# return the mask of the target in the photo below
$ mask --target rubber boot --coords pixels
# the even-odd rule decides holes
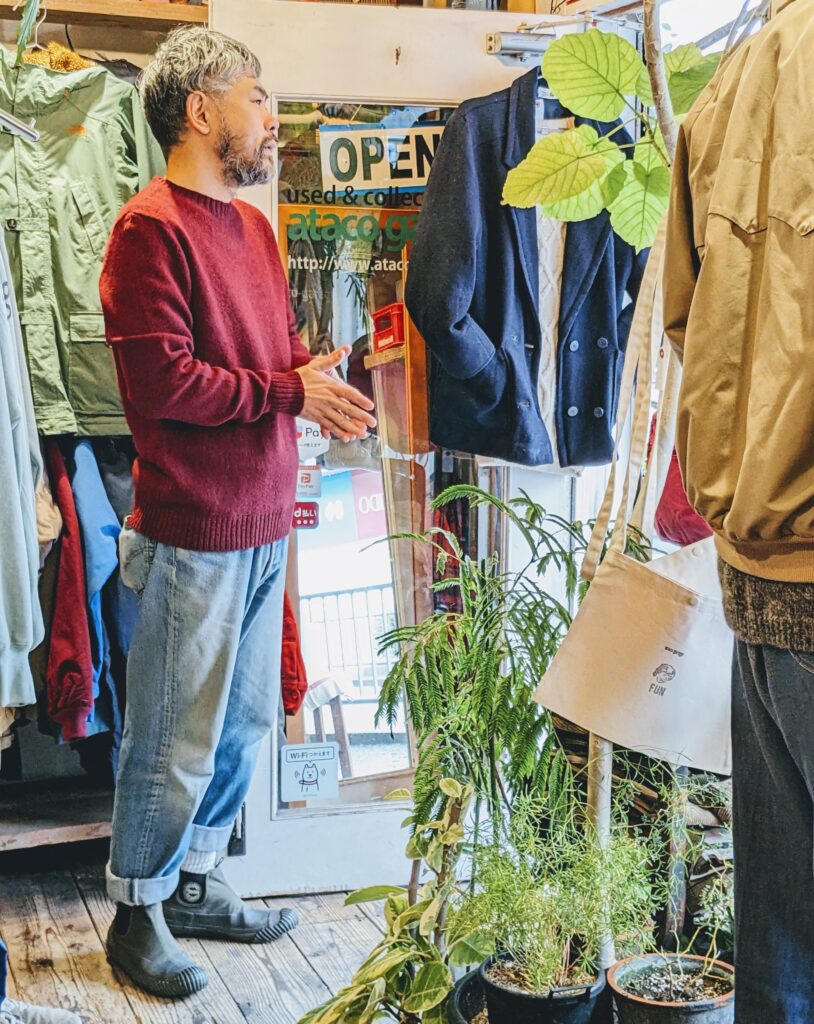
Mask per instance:
[[[123,970],[139,987],[152,994],[172,998],[183,998],[201,990],[209,983],[207,973],[186,955],[172,936],[165,922],[161,903],[132,907],[118,903],[116,917],[108,932],[107,951],[109,961]]]
[[[278,939],[295,928],[299,922],[296,913],[289,909],[275,911],[247,906],[228,884],[219,867],[206,874],[195,874],[182,871],[177,891],[164,904],[165,919],[172,934],[179,937],[215,938],[248,943],[267,943]]]

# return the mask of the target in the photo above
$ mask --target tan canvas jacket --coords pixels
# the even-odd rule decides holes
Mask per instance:
[[[778,15],[756,36],[730,55],[683,125],[680,134],[669,217],[664,285],[666,332],[685,364],[677,433],[677,448],[690,501],[713,527],[720,556],[738,570],[770,580],[814,583],[814,72],[814,0],[787,0],[776,5]]]

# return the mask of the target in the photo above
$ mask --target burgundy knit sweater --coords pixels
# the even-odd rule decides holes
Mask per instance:
[[[195,550],[228,551],[264,545],[287,535],[291,524],[296,483],[297,453],[295,418],[305,402],[302,381],[294,369],[310,361],[296,330],[285,277],[272,228],[259,210],[239,201],[224,203],[157,178],[122,209],[110,237],[100,283],[107,339],[114,352],[124,410],[139,455],[134,468],[135,506],[129,525],[159,542]]]

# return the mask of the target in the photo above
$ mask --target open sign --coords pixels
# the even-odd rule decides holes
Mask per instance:
[[[419,188],[426,186],[434,157],[443,132],[443,124],[428,124],[409,128],[385,128],[374,125],[324,126],[320,128],[320,149],[323,185],[324,189],[339,188],[362,192],[397,186],[402,189]]]

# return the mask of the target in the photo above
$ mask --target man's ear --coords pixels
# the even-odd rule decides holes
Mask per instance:
[[[187,122],[190,129],[201,135],[209,135],[214,129],[214,113],[212,100],[202,92],[194,91],[187,96],[186,105]]]

